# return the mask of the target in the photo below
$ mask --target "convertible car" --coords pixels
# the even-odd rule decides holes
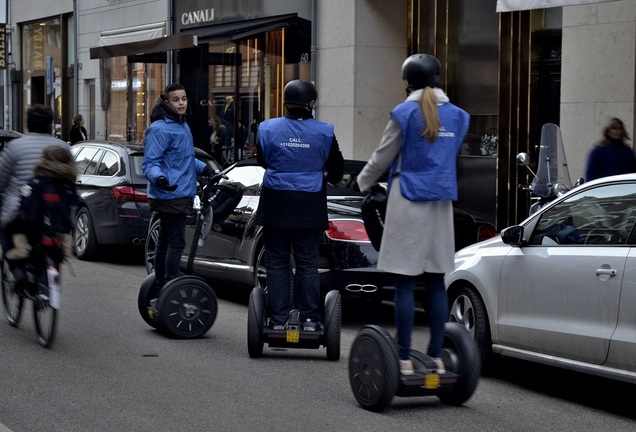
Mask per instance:
[[[189,221],[186,231],[186,246],[182,260],[182,269],[205,279],[213,285],[218,284],[252,288],[265,278],[265,259],[262,235],[262,227],[254,223],[254,217],[258,206],[262,180],[265,170],[257,165],[255,157],[237,162],[226,170],[227,181],[238,185],[243,189],[243,197],[233,213],[225,220],[213,221],[212,228],[206,240],[199,245],[190,270],[186,268],[194,230],[194,219]],[[353,191],[349,186],[366,162],[360,161],[346,161],[344,178],[339,184],[327,186],[329,221],[329,227],[321,236],[319,268],[323,295],[331,289],[338,289],[344,298],[365,298],[379,301],[392,298],[393,283],[390,275],[376,269],[378,253],[373,247],[365,229],[361,214],[361,206],[364,195]],[[455,217],[456,250],[496,235],[496,229],[491,223],[478,219],[456,208]],[[158,214],[152,214],[146,244],[146,265],[148,273],[152,272],[159,223]],[[412,235],[418,235],[415,229]]]

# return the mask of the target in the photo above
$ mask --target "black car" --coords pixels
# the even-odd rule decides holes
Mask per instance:
[[[376,268],[378,253],[373,247],[365,229],[361,214],[361,206],[364,195],[347,188],[365,163],[358,161],[347,161],[345,178],[337,185],[327,185],[329,228],[321,236],[319,269],[323,294],[332,289],[338,289],[344,297],[361,297],[380,300],[392,297],[392,277]],[[213,284],[240,286],[248,289],[257,285],[260,277],[265,274],[265,260],[261,226],[254,224],[255,213],[258,206],[262,180],[265,170],[253,158],[238,162],[226,170],[227,181],[240,185],[243,189],[243,198],[233,213],[224,221],[213,221],[213,226],[207,239],[199,246],[193,262],[192,272]],[[495,227],[490,223],[479,220],[460,210],[455,210],[456,235],[461,239],[458,248],[496,235]],[[159,224],[158,216],[153,214],[149,227],[148,239],[146,243],[146,265],[148,273],[152,271]],[[192,238],[194,220],[189,220],[186,232],[186,246],[181,265],[185,271]]]
[[[79,259],[86,260],[95,258],[101,245],[137,245],[142,246],[146,243],[150,213],[146,189],[147,181],[143,175],[141,164],[143,160],[143,145],[139,144],[96,140],[78,142],[70,148],[78,168],[77,184],[80,200],[76,216],[75,228],[73,233],[75,252]],[[196,157],[205,162],[217,172],[221,169],[214,159],[202,150],[196,149]]]

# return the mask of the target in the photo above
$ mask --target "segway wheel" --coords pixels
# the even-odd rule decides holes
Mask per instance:
[[[248,305],[248,318],[247,331],[248,351],[250,358],[257,358],[262,356],[264,343],[263,332],[265,321],[264,315],[265,313],[265,291],[260,287],[255,287],[251,292]]]
[[[399,382],[399,364],[397,351],[392,341],[388,340],[385,334],[375,326],[365,326],[360,331],[352,345],[349,362],[349,379],[354,396],[359,404],[365,409],[372,411],[381,411],[390,403],[398,388]]]
[[[455,384],[438,394],[438,398],[445,404],[457,406],[461,405],[471,397],[475,390],[479,380],[481,367],[480,354],[475,341],[468,332],[465,327],[457,323],[450,322],[445,324],[445,332],[442,357],[444,361],[446,369],[457,374],[458,378]]]
[[[154,319],[149,313],[150,300],[157,297],[157,290],[155,284],[155,275],[154,272],[147,276],[141,284],[138,296],[138,310],[143,320],[149,325],[154,328],[157,328],[157,324]]]
[[[333,290],[328,292],[325,298],[325,341],[327,360],[336,361],[340,359],[341,335],[341,298],[340,294],[337,290]]]
[[[218,304],[216,294],[202,279],[192,276],[183,276],[170,281],[162,288],[157,307],[158,313],[159,329],[170,336],[180,339],[191,339],[200,337],[212,327],[217,315]]]

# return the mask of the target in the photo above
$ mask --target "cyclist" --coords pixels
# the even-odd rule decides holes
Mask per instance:
[[[15,248],[6,251],[5,257],[12,260],[23,260],[28,258],[30,246],[37,244],[45,248],[52,259],[57,262],[61,262],[64,256],[69,257],[73,252],[73,246],[71,233],[73,226],[72,209],[78,202],[76,187],[77,167],[69,150],[60,146],[50,146],[45,148],[42,160],[35,164],[33,179],[21,188],[21,202],[19,215],[6,226],[5,233],[8,238],[10,234]]]
[[[0,191],[2,191],[2,207],[0,213],[0,239],[3,251],[7,251],[13,248],[13,239],[4,232],[8,224],[18,216],[21,199],[21,188],[32,179],[34,166],[42,159],[45,148],[52,145],[63,147],[70,151],[69,144],[52,136],[54,114],[51,108],[43,105],[33,105],[27,111],[27,125],[28,133],[23,137],[9,141],[0,155]],[[25,280],[26,276],[23,266],[17,261],[6,259],[18,286]]]

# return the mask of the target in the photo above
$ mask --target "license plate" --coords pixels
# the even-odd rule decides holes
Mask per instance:
[[[286,335],[286,341],[289,343],[298,343],[299,341],[299,330],[287,330]]]

